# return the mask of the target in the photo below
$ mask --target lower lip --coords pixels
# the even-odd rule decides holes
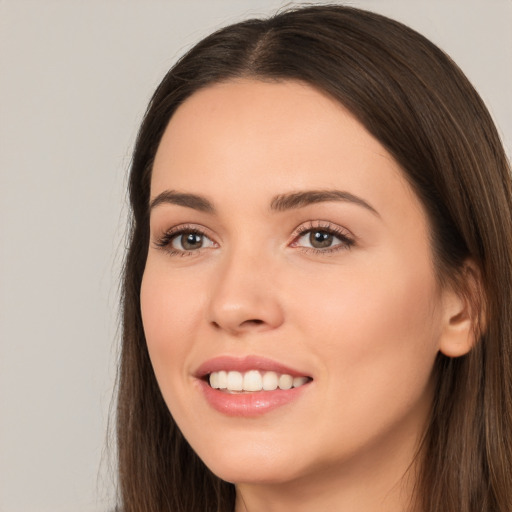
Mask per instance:
[[[203,393],[208,403],[217,411],[228,416],[247,417],[255,417],[266,413],[297,400],[309,384],[287,390],[278,389],[271,391],[264,391],[241,393],[231,393],[212,388],[207,382],[200,380],[200,385]]]

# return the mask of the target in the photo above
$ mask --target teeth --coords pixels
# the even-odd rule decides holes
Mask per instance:
[[[219,389],[220,388],[219,381],[219,372],[215,372],[211,374],[210,375],[209,382],[211,387],[215,389]]]
[[[279,383],[278,385],[280,389],[287,390],[292,388],[293,384],[293,379],[290,375],[284,374],[279,377]]]
[[[227,372],[225,371],[219,371],[221,372],[216,372],[218,375],[218,389],[226,389],[227,387]]]
[[[294,387],[300,387],[309,381],[308,377],[293,377],[287,374],[280,374],[270,371],[262,373],[257,370],[251,370],[244,373],[233,371],[225,372],[227,371],[212,372],[209,377],[209,382],[211,387],[217,389],[225,389],[228,391],[239,392],[243,391],[247,392],[262,391],[271,391],[277,389],[288,390]]]
[[[258,391],[262,390],[262,377],[259,371],[253,370],[245,373],[243,377],[243,391]]]
[[[230,371],[227,375],[227,389],[231,391],[242,391],[243,389],[243,375],[239,372],[234,371]]]
[[[274,390],[278,388],[278,375],[274,372],[266,372],[264,376],[263,377],[263,390],[267,391]]]
[[[295,377],[293,380],[293,387],[299,387],[308,382],[308,378],[306,377]]]

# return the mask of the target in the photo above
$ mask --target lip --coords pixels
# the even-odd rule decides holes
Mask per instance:
[[[222,356],[216,357],[205,362],[199,366],[195,373],[196,377],[202,379],[212,372],[225,371],[231,371],[246,372],[250,370],[271,371],[278,373],[291,375],[292,377],[309,376],[308,374],[299,370],[289,367],[278,362],[261,356],[250,355],[244,357]]]
[[[293,377],[308,376],[308,374],[266,358],[258,356],[248,356],[240,358],[229,356],[221,356],[209,360],[200,365],[195,374],[200,389],[208,404],[214,409],[224,415],[236,417],[255,417],[265,414],[283,406],[289,405],[299,399],[311,384],[310,382],[299,387],[286,390],[277,389],[272,391],[266,391],[231,393],[212,388],[206,378],[208,374],[218,371],[234,371],[245,372],[250,370],[271,371],[278,373],[291,375]]]

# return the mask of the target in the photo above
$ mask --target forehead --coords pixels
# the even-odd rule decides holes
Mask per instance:
[[[345,107],[331,97],[304,83],[291,81],[269,82],[254,80],[237,80],[213,85],[200,90],[185,101],[177,110],[166,128],[155,158],[152,180],[152,197],[168,188],[216,196],[220,201],[227,200],[227,192],[253,198],[258,191],[275,194],[308,188],[343,188],[378,204],[392,200],[397,207],[410,208],[412,204],[418,207],[418,201],[407,183],[399,166],[385,149]],[[402,197],[408,200],[406,204],[397,200]]]

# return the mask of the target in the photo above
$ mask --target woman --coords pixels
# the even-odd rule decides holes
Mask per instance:
[[[133,221],[124,282],[124,326],[118,413],[120,486],[123,511],[173,511],[338,510],[508,512],[512,506],[512,371],[509,313],[512,303],[510,170],[496,130],[484,105],[461,71],[439,49],[409,28],[376,14],[340,6],[317,6],[284,12],[267,20],[251,20],[222,29],[199,43],[168,72],[152,99],[137,140],[129,182]]]

